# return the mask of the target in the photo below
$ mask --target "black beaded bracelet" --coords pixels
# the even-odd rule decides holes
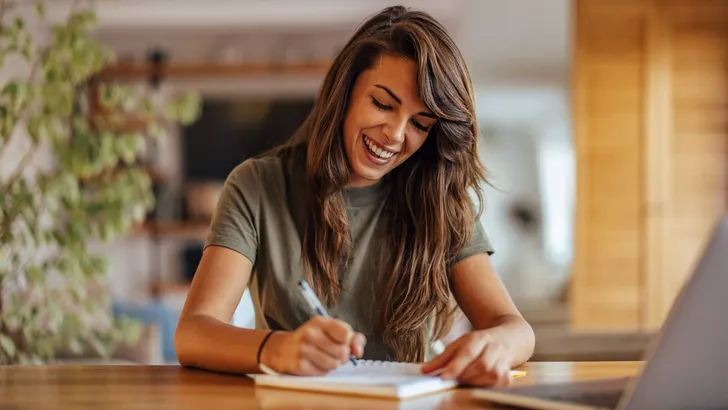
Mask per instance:
[[[276,332],[275,330],[274,330],[270,332],[265,336],[260,344],[259,349],[257,355],[257,364],[260,365],[261,363],[260,361],[263,348],[268,340],[272,334]]]

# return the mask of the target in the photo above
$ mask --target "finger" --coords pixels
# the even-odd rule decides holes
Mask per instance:
[[[313,326],[306,327],[303,337],[304,344],[308,344],[314,346],[318,349],[341,363],[349,359],[350,349],[347,344],[341,344],[337,343],[328,336],[322,328]]]
[[[494,377],[495,377],[495,370],[497,362],[505,355],[505,351],[499,343],[490,343],[485,345],[484,349],[477,359],[470,363],[460,376],[460,381],[466,381],[486,373]]]
[[[340,320],[331,318],[327,318],[327,320],[320,321],[320,325],[329,338],[340,344],[349,344],[354,334],[353,330],[349,324]]]
[[[441,368],[447,364],[451,359],[457,351],[460,344],[463,344],[458,340],[448,345],[444,351],[428,362],[423,364],[421,368],[421,373],[429,374]]]
[[[478,378],[482,376],[494,377],[496,375],[488,369],[493,366],[486,362],[486,354],[485,350],[481,355],[469,364],[463,371],[459,377],[458,380],[463,383],[467,383],[471,380]],[[488,347],[486,346],[486,352],[488,349]]]
[[[501,343],[496,342],[492,342],[488,344],[485,350],[484,359],[485,357],[485,363],[488,365],[487,370],[492,371],[496,369],[496,365],[503,361],[504,358],[507,357],[507,352],[505,346]]]
[[[499,361],[499,362],[496,366],[496,373],[498,378],[495,386],[502,387],[508,386],[512,384],[513,380],[510,374],[511,367],[509,362],[504,358]]]
[[[350,349],[357,358],[362,358],[364,353],[364,348],[366,344],[366,337],[362,333],[356,332],[353,337],[350,345]]]
[[[290,373],[297,376],[320,376],[326,374],[326,370],[319,367],[315,364],[310,361],[302,355],[299,359],[294,371]]]
[[[458,381],[460,383],[464,385],[475,386],[481,386],[504,387],[509,386],[512,382],[510,374],[510,369],[505,361],[502,361],[495,366],[493,370],[476,373],[471,373],[467,375],[464,374]]]
[[[486,342],[474,341],[463,345],[459,348],[454,356],[444,368],[441,377],[446,380],[451,379],[457,379],[468,366],[479,357]]]
[[[304,359],[317,368],[323,371],[327,372],[337,368],[341,364],[340,360],[321,350],[315,345],[308,344],[302,346],[301,354]]]
[[[482,356],[469,366],[463,373],[458,380],[458,382],[466,385],[479,386],[486,384],[496,386],[507,386],[511,384],[510,368],[507,363],[506,359],[502,358],[494,365],[489,366],[485,365]]]

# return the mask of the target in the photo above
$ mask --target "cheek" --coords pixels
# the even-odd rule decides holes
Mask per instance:
[[[407,158],[413,154],[419,150],[424,144],[427,138],[427,134],[416,134],[409,137],[406,141],[406,146]]]
[[[345,125],[349,134],[356,136],[363,131],[380,126],[388,121],[387,113],[374,109],[365,102],[360,102],[360,103],[353,105]]]
[[[346,117],[344,121],[343,128],[343,135],[344,143],[347,149],[351,148],[355,142],[359,133],[356,116],[355,112],[350,112]]]

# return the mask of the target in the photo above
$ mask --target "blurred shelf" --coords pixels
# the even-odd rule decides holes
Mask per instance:
[[[81,182],[84,184],[91,184],[106,183],[107,178],[114,177],[123,172],[127,171],[131,168],[137,168],[143,170],[148,176],[153,183],[162,183],[167,181],[168,177],[161,168],[155,166],[151,166],[138,163],[134,163],[132,164],[120,164],[112,168],[106,169],[103,171],[93,175],[80,177]]]
[[[126,133],[137,133],[146,134],[154,127],[164,130],[170,124],[167,119],[160,115],[136,116],[129,114],[120,113],[116,112],[112,113],[103,113],[99,111],[90,117],[97,129],[103,131],[109,131],[120,136]]]
[[[158,73],[166,79],[176,78],[227,77],[262,76],[271,75],[323,75],[330,66],[330,61],[273,62],[255,62],[229,63],[184,61],[186,62],[170,62],[158,69],[151,66],[146,62],[128,63],[122,62],[106,67],[95,77],[99,80],[133,80],[138,79],[147,80],[151,74]]]
[[[161,237],[184,240],[204,240],[208,234],[210,221],[147,221],[136,228],[133,233],[137,236],[154,236]]]

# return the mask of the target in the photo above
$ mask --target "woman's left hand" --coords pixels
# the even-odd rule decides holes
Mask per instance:
[[[421,371],[426,374],[439,373],[442,378],[448,380],[456,380],[460,383],[473,386],[508,386],[511,382],[510,372],[513,355],[503,343],[494,339],[488,330],[478,330],[470,332],[448,345],[444,352],[422,366]]]

